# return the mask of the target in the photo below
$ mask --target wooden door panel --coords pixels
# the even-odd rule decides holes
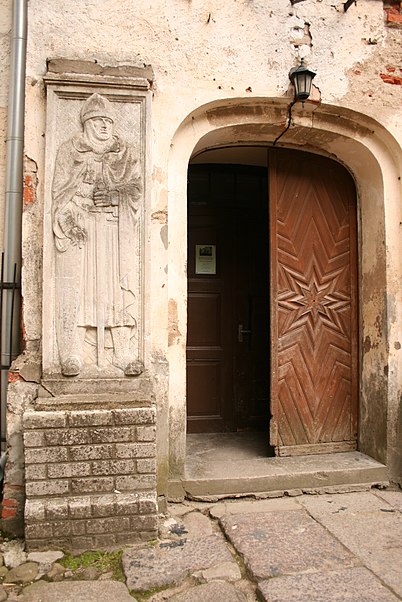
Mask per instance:
[[[354,183],[345,169],[326,158],[291,151],[278,151],[271,155],[270,176],[272,283],[273,357],[272,406],[273,422],[271,426],[272,442],[279,454],[302,453],[348,449],[356,446],[357,398],[357,299],[356,274],[356,209]]]
[[[187,368],[188,372],[187,376],[188,380],[188,385],[192,391],[192,405],[193,417],[207,417],[211,420],[219,420],[222,412],[221,403],[221,396],[219,392],[221,389],[221,362],[210,360],[203,361],[198,359],[193,361],[189,360]]]
[[[190,319],[188,325],[187,344],[188,348],[205,346],[212,347],[221,346],[221,329],[220,325],[221,309],[221,295],[216,292],[203,291],[198,293],[192,292],[188,294],[188,315],[192,317],[196,317],[196,319]]]

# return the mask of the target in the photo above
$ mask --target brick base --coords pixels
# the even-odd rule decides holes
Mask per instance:
[[[72,410],[64,409],[66,397],[63,397],[63,410],[28,411],[23,414],[26,479],[25,536],[29,550],[53,547],[78,550],[125,544],[155,538],[157,531],[156,463],[155,454],[155,409],[150,404],[140,407],[134,402],[125,404],[124,408],[108,408],[104,398],[98,405],[93,397],[94,406],[101,409],[79,410],[73,399]],[[57,398],[51,406],[57,408]]]

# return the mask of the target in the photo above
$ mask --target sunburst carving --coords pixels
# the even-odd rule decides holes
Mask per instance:
[[[333,273],[323,274],[317,262],[313,261],[311,269],[306,276],[291,270],[285,266],[282,266],[286,276],[288,288],[281,290],[278,295],[278,303],[280,308],[286,311],[287,315],[281,329],[281,334],[304,325],[308,321],[314,331],[320,327],[319,321],[327,326],[332,328],[347,336],[344,325],[339,318],[339,313],[350,307],[351,300],[349,294],[341,290],[340,286],[345,268]]]

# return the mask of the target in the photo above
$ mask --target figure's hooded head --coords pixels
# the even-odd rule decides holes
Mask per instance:
[[[110,119],[113,123],[113,115],[111,109],[111,103],[104,97],[97,93],[94,93],[85,101],[81,109],[80,115],[81,123],[84,124],[87,120],[98,117]]]

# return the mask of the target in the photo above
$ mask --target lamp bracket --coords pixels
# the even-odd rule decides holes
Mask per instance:
[[[343,6],[344,12],[348,12],[347,11],[350,7],[353,4],[357,5],[357,0],[345,0],[347,1],[343,3]],[[303,0],[290,0],[292,6],[300,2],[305,1]]]

